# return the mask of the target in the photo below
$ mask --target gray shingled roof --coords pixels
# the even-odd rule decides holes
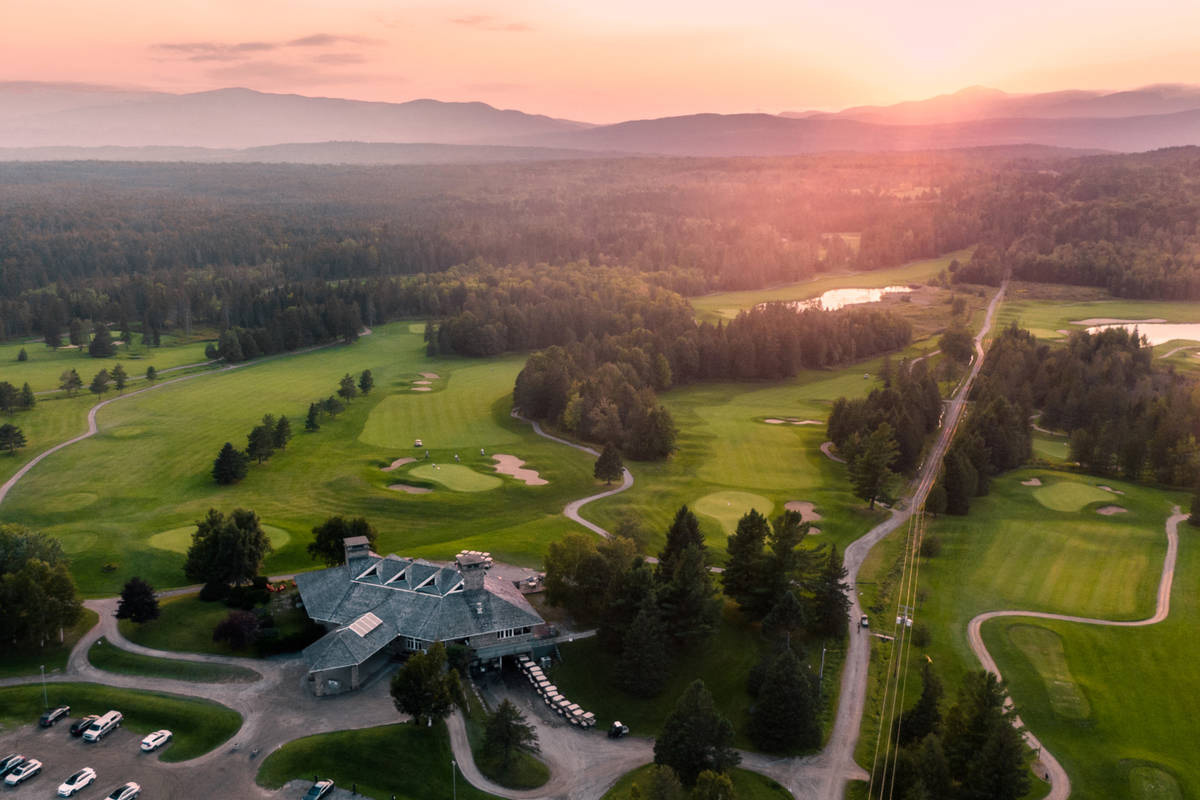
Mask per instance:
[[[296,582],[307,611],[314,620],[340,626],[303,651],[312,670],[329,669],[361,663],[399,635],[425,641],[449,641],[542,624],[543,620],[509,582],[486,575],[483,590],[466,591],[462,587],[462,575],[455,566],[440,567],[424,561],[374,555],[354,559],[348,564],[297,575]],[[369,610],[384,623],[364,638],[345,628]]]

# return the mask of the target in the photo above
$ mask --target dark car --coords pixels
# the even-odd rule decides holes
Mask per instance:
[[[0,778],[4,777],[10,772],[17,768],[25,759],[23,755],[11,753],[0,759]]]
[[[320,800],[330,793],[331,793],[334,787],[334,781],[329,779],[316,781],[303,798],[303,800]]]
[[[70,730],[71,737],[81,737],[87,729],[99,716],[92,714],[81,718],[71,725]]]
[[[127,782],[113,790],[107,797],[107,800],[133,800],[140,794],[141,786],[135,782]]]
[[[69,714],[70,710],[69,706],[63,705],[47,711],[39,718],[39,725],[44,728],[52,727],[55,723]]]
[[[629,727],[619,721],[615,721],[610,728],[608,732],[608,737],[615,739],[621,738],[629,734]]]

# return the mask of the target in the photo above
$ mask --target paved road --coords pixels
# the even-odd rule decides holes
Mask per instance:
[[[630,488],[634,482],[633,476],[627,468],[623,468],[622,483],[618,487],[570,502],[562,511],[565,516],[601,536],[605,538],[611,538],[611,533],[605,529],[581,517],[579,511],[585,505],[594,501],[620,493]],[[513,417],[529,423],[537,434],[551,440],[597,457],[601,455],[593,448],[578,444],[545,432],[537,422],[523,417],[514,410],[512,414]]]
[[[85,433],[58,444],[42,452],[21,467],[10,479],[0,486],[0,503],[2,503],[11,489],[35,466],[49,456],[69,446],[94,436],[98,432],[97,413],[107,405],[174,384],[219,372],[225,372],[249,366],[260,364],[280,358],[306,353],[340,344],[340,341],[327,344],[315,346],[270,357],[257,359],[227,366],[220,369],[192,374],[165,381],[99,402],[88,411],[88,429]],[[372,331],[368,328],[363,331],[362,336],[370,335]]]
[[[1117,621],[1041,612],[1006,610],[986,612],[973,617],[968,626],[968,635],[971,648],[985,670],[992,672],[1001,678],[1001,673],[985,645],[981,633],[982,625],[989,620],[1002,617],[1036,618],[1112,627],[1139,627],[1157,624],[1167,618],[1170,608],[1170,598],[1178,551],[1178,525],[1188,517],[1176,506],[1165,524],[1168,546],[1159,586],[1155,613],[1149,618],[1133,621]],[[1032,732],[1027,729],[1022,733],[1031,749],[1039,750],[1041,764],[1049,778],[1052,789],[1045,800],[1067,800],[1071,790],[1069,777],[1061,765]],[[1020,718],[1014,717],[1014,726],[1023,727]],[[1006,704],[1012,706],[1011,697],[1006,699]]]

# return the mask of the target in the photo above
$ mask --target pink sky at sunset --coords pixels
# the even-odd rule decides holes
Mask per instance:
[[[239,86],[270,91],[394,101],[431,97],[444,100],[480,100],[502,107],[598,122],[709,111],[724,112],[801,110],[915,99],[980,84],[1017,92],[1072,88],[1121,89],[1159,82],[1200,83],[1200,3],[1177,0],[1135,2],[1016,0],[989,4],[944,0],[906,2],[812,0],[720,2],[669,0],[554,3],[536,0],[442,4],[349,0],[338,2],[307,0],[113,0],[107,3],[60,0],[13,0],[6,8],[0,34],[0,80],[85,82],[180,92]]]

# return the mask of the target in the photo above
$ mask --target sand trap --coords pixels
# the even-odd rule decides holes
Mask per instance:
[[[406,464],[415,462],[416,458],[404,457],[395,460],[388,466],[382,468],[382,471],[389,472],[394,470]]]
[[[777,425],[784,424],[785,420],[774,418],[768,418],[763,420],[767,424]]]
[[[796,425],[821,425],[822,421],[809,419],[802,420],[790,419],[791,424]]]
[[[1165,323],[1167,320],[1160,318],[1152,318],[1139,320],[1129,319],[1107,318],[1089,318],[1087,319],[1074,321],[1070,324],[1086,326],[1109,325],[1133,324],[1146,323]]]
[[[388,485],[387,489],[404,492],[410,494],[423,494],[430,493],[432,490],[426,487],[421,487],[400,483]]]
[[[416,380],[412,382],[415,385],[429,385],[433,382],[429,380]]]
[[[427,379],[434,380],[440,379],[438,373],[428,372],[421,372],[422,377]]]
[[[821,529],[816,527],[810,527],[808,530],[808,535],[818,535],[822,533]]]
[[[1117,490],[1112,487],[1105,485],[1098,485],[1097,489],[1098,488],[1104,491],[1119,495],[1123,495],[1126,493],[1121,490]]]
[[[1061,335],[1065,336],[1069,336],[1071,332],[1071,331],[1064,329],[1057,329],[1055,332]]]
[[[785,504],[785,509],[791,511],[796,511],[800,513],[803,521],[807,522],[820,520],[822,517],[819,513],[815,511],[814,504],[807,501],[790,501]]]
[[[421,392],[427,392],[432,391],[431,387],[425,386],[415,386],[411,388],[412,391]]]
[[[1122,513],[1127,513],[1127,509],[1119,506],[1109,505],[1097,509],[1097,513],[1106,516],[1110,516]]]
[[[1037,487],[1042,485],[1040,479],[1036,477],[1020,482],[1025,486]]]
[[[497,454],[492,457],[496,463],[495,470],[499,473],[509,475],[515,479],[524,481],[527,485],[545,485],[549,482],[542,478],[536,470],[524,468],[524,461],[512,455],[502,454]]]

